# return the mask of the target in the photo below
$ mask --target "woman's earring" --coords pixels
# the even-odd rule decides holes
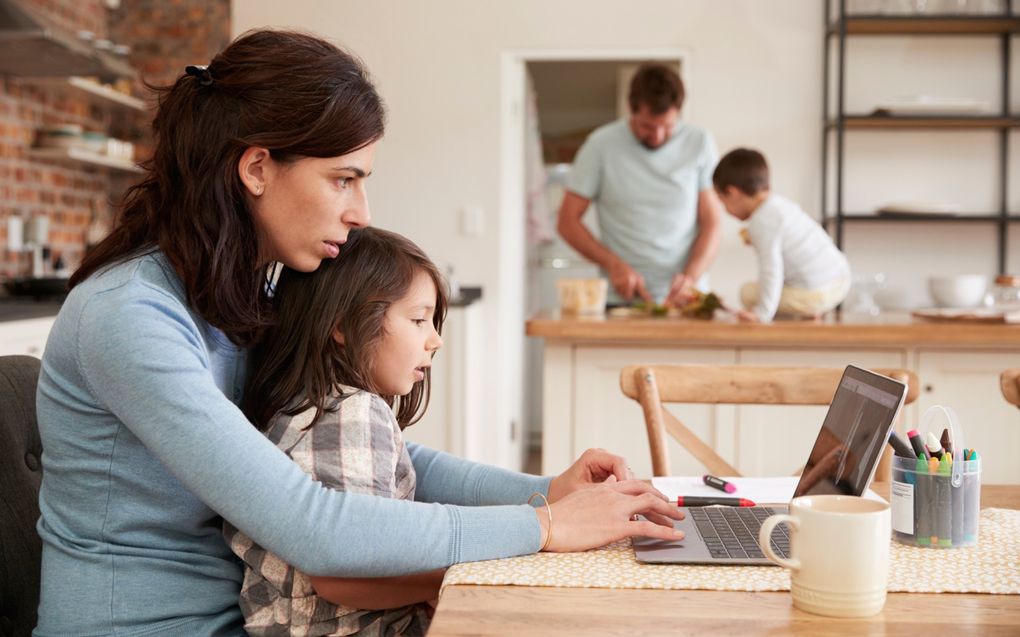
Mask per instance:
[[[260,185],[258,185],[255,192],[256,196],[261,196],[263,192],[263,187],[260,183]]]

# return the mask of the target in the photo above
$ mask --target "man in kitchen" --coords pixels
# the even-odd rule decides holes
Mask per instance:
[[[610,283],[608,304],[623,304],[641,300],[647,303],[680,305],[689,299],[717,253],[722,210],[713,190],[711,178],[718,157],[714,142],[706,129],[678,120],[685,93],[680,76],[668,66],[649,63],[639,67],[631,82],[628,97],[630,116],[597,128],[587,139],[577,154],[559,213],[558,231],[567,243],[598,266]],[[600,232],[597,238],[581,222],[592,201],[596,203]]]

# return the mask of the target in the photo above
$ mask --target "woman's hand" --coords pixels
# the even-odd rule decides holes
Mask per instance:
[[[551,504],[552,520],[551,539],[547,513],[543,507],[535,510],[543,530],[541,540],[547,551],[561,552],[584,551],[632,536],[644,536],[665,540],[683,539],[683,533],[674,529],[672,521],[684,518],[676,504],[670,502],[648,482],[635,480],[618,481],[612,477],[601,484],[578,490]],[[644,515],[648,520],[635,519],[638,514]]]
[[[602,483],[612,476],[618,481],[622,481],[635,478],[624,458],[601,449],[587,449],[574,464],[561,474],[552,480],[547,497],[549,502],[553,503],[575,491]]]

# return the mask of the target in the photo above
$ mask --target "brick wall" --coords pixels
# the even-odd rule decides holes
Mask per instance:
[[[131,112],[78,95],[28,81],[23,78],[0,76],[0,279],[27,274],[30,266],[30,255],[7,250],[7,220],[11,215],[30,216],[41,215],[49,218],[49,241],[53,254],[60,254],[72,269],[84,253],[85,233],[94,214],[106,221],[125,190],[139,175],[83,165],[36,160],[27,156],[40,127],[71,123],[135,142],[144,155],[150,115]],[[204,63],[230,41],[229,0],[124,0],[117,10],[107,10],[102,0],[19,0],[50,27],[73,34],[82,29],[133,47],[129,60],[139,72],[139,78],[157,84],[172,81],[188,63]],[[138,95],[145,97],[139,80]]]
[[[133,48],[131,62],[140,71],[140,78],[152,84],[166,84],[176,79],[188,64],[207,64],[210,59],[230,43],[230,0],[123,0],[122,7],[110,12],[109,28],[111,40],[129,43]]]

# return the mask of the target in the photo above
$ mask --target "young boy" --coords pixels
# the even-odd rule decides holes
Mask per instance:
[[[747,223],[745,237],[758,253],[759,281],[745,284],[741,290],[741,301],[749,311],[737,312],[740,320],[750,322],[770,322],[777,313],[797,317],[815,317],[835,307],[845,299],[850,286],[850,269],[846,259],[823,229],[795,203],[770,191],[768,166],[763,155],[755,150],[739,148],[726,154],[719,162],[713,174],[713,185],[728,214]]]

